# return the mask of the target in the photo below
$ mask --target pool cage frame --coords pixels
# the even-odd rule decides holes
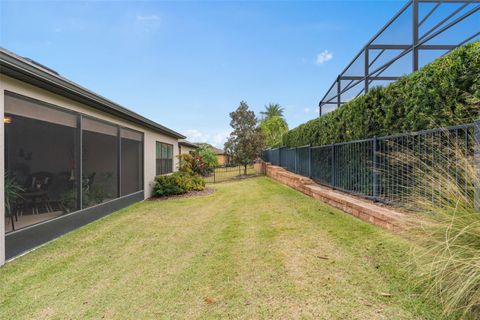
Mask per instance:
[[[338,76],[319,103],[319,115],[322,116],[323,106],[332,106],[336,109],[347,102],[341,97],[363,82],[363,86],[354,98],[368,92],[373,81],[395,81],[403,74],[384,75],[386,70],[392,71],[390,67],[400,59],[408,54],[412,53],[411,66],[411,72],[417,71],[419,67],[419,52],[423,50],[432,50],[447,53],[455,48],[475,39],[480,36],[480,22],[477,30],[473,30],[473,35],[462,39],[456,44],[427,44],[429,42],[474,14],[480,19],[480,0],[409,0],[382,29],[380,29]],[[410,43],[374,43],[378,38],[387,31],[393,28],[393,24],[404,14],[411,15],[412,31]],[[433,17],[439,8],[445,8],[445,4],[458,4],[457,8],[447,8],[452,10],[438,22],[433,21]],[[395,52],[399,53],[393,58],[378,66],[372,67],[387,52]],[[419,6],[423,4],[429,4],[433,6],[423,17],[419,18]],[[350,73],[349,69],[357,62],[361,63],[363,58],[363,71]],[[420,27],[426,23],[434,23],[433,27],[420,35]],[[347,81],[346,85],[342,88],[342,81]]]

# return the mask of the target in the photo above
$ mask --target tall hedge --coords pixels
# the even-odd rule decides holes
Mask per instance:
[[[404,132],[409,132],[473,121],[480,118],[480,42],[474,42],[458,48],[441,58],[434,61],[420,70],[402,78],[385,87],[378,87],[371,89],[368,93],[349,102],[332,112],[303,124],[285,134],[283,138],[284,145],[291,147],[305,145],[321,145]]]

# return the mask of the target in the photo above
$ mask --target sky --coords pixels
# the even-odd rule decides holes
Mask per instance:
[[[286,120],[291,128],[318,116],[318,103],[339,73],[371,37],[404,5],[406,1],[384,1],[184,1],[180,2],[148,1],[30,1],[12,2],[0,1],[0,46],[45,65],[71,80],[123,106],[185,135],[193,142],[207,142],[221,148],[230,131],[229,115],[243,99],[257,115],[269,103],[278,103],[284,107]]]

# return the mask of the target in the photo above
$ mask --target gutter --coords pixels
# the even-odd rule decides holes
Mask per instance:
[[[198,145],[197,145],[193,143],[187,142],[189,141],[179,141],[178,144],[181,145],[193,148],[198,148]]]

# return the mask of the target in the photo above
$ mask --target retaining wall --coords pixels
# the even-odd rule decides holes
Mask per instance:
[[[408,224],[408,216],[404,213],[395,211],[389,208],[378,205],[371,201],[352,196],[318,184],[312,180],[303,176],[290,172],[281,167],[272,165],[269,163],[264,163],[264,169],[267,176],[279,182],[295,189],[309,196],[328,204],[360,219],[388,230],[396,232],[404,229]]]

